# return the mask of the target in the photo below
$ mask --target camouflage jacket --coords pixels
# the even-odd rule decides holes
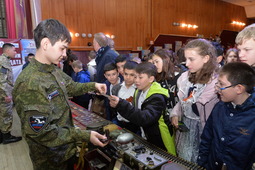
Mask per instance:
[[[3,100],[4,102],[4,98],[8,96],[9,96],[13,95],[11,94],[13,89],[13,75],[9,57],[3,54],[3,55],[0,56],[0,101],[1,104]]]
[[[17,112],[21,119],[23,136],[25,137],[30,149],[30,156],[33,161],[40,161],[47,158],[47,161],[52,161],[52,163],[60,163],[68,159],[75,154],[76,150],[75,142],[80,141],[89,141],[90,137],[90,132],[81,130],[74,127],[70,107],[68,103],[68,96],[80,95],[86,92],[95,90],[95,83],[79,83],[72,81],[72,79],[61,70],[52,64],[52,65],[43,64],[34,59],[33,58],[29,65],[21,73],[15,83],[13,93],[13,97]]]

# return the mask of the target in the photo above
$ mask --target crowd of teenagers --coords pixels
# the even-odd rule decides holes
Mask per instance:
[[[114,41],[101,33],[95,33],[93,43],[94,50],[88,53],[89,62],[85,65],[76,57],[72,51],[67,51],[71,38],[69,32],[65,26],[55,19],[49,19],[41,22],[33,32],[37,50],[35,55],[29,62],[19,76],[14,86],[7,82],[12,93],[8,92],[3,98],[8,107],[4,110],[5,114],[0,118],[7,120],[14,102],[18,114],[21,119],[23,136],[28,144],[34,169],[71,169],[75,163],[76,141],[89,141],[96,145],[103,147],[108,144],[99,140],[107,137],[94,131],[88,131],[75,128],[73,124],[70,107],[68,103],[69,99],[90,110],[91,95],[86,93],[97,90],[97,94],[107,94],[111,97],[98,96],[104,99],[105,118],[123,128],[127,129],[143,138],[149,142],[171,154],[197,164],[209,170],[227,169],[234,170],[250,170],[255,162],[255,93],[254,89],[255,83],[255,24],[246,27],[236,36],[236,48],[223,49],[219,42],[202,39],[196,39],[190,40],[176,53],[168,49],[160,49],[146,56],[144,60],[120,55],[114,48]],[[6,74],[11,72],[11,68],[0,64],[0,90],[3,91],[4,79],[11,80]],[[15,142],[22,139],[9,135],[11,122],[6,129],[4,126],[5,122],[1,120],[1,142],[7,139],[6,134]],[[14,48],[9,44],[0,59],[11,57],[7,51]]]

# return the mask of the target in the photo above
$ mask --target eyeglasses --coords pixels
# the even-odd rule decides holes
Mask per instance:
[[[234,84],[229,86],[223,87],[219,87],[218,83],[216,83],[215,86],[216,90],[221,91],[227,89],[231,87],[233,87],[239,84]]]

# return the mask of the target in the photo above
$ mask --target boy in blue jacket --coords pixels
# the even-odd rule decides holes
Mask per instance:
[[[151,63],[140,63],[136,68],[136,74],[135,84],[137,88],[134,95],[132,105],[127,101],[116,96],[110,96],[110,103],[111,107],[116,108],[116,110],[120,115],[134,124],[141,127],[141,136],[149,142],[162,149],[167,150],[170,154],[176,155],[174,141],[170,134],[167,126],[165,123],[162,115],[166,110],[166,100],[168,96],[168,90],[162,88],[160,84],[154,81],[157,74],[157,70],[155,66]]]
[[[90,75],[88,71],[84,69],[84,67],[81,61],[77,60],[72,63],[72,67],[75,73],[72,77],[73,81],[81,83],[85,83],[90,82]],[[78,96],[74,96],[72,100],[72,101],[81,106],[87,109],[89,104],[90,96],[89,94],[85,94]]]
[[[203,133],[202,133],[198,159],[198,164],[204,167],[208,170],[219,170],[223,169],[236,170],[250,170],[255,160],[255,94],[254,90],[255,80],[255,72],[248,64],[236,62],[237,63],[230,63],[223,66],[220,72],[216,89],[219,94],[221,101],[216,104],[206,123]]]

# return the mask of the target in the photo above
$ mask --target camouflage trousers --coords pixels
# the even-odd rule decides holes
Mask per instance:
[[[41,162],[33,162],[32,160],[34,170],[74,170],[74,164],[77,164],[78,160],[78,158],[76,158],[77,160],[75,160],[74,156],[68,160],[57,165],[56,164],[52,164],[51,162],[44,161],[43,163]]]
[[[71,143],[64,145],[53,147],[49,147],[42,145],[27,138],[25,138],[29,147],[29,152],[31,160],[32,161],[34,170],[72,170],[74,166],[75,162],[74,158],[77,150],[76,148],[76,144],[75,143]]]
[[[0,131],[4,133],[7,133],[11,131],[12,124],[13,120],[13,102],[7,103],[3,103],[1,100],[0,107]]]

